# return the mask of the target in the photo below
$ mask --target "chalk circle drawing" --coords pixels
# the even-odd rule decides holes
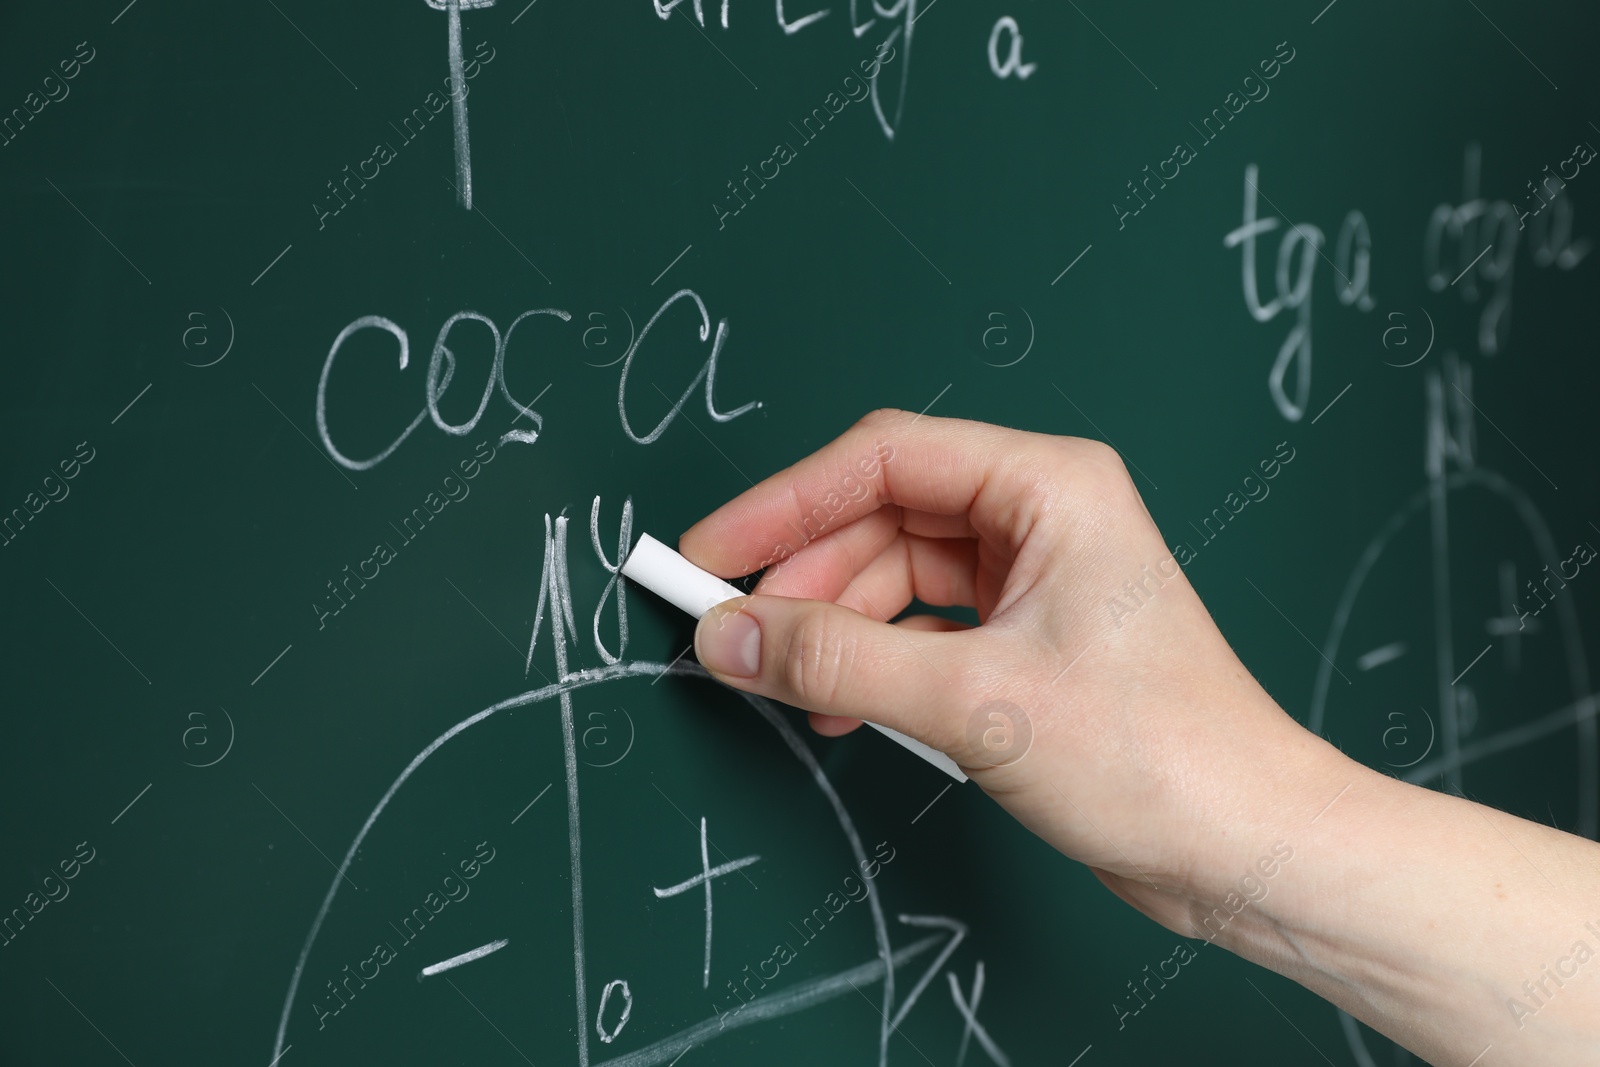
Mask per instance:
[[[1008,766],[1016,763],[1026,756],[1031,747],[1034,735],[1030,717],[1026,711],[1012,702],[1002,699],[989,701],[976,708],[969,716],[966,732],[969,752],[985,765],[991,767]]]
[[[836,998],[866,996],[878,1014],[876,1067],[888,1067],[890,1039],[966,937],[968,926],[949,916],[897,914],[900,925],[941,931],[892,948],[881,892],[870,877],[863,884],[873,952],[856,965],[761,992],[731,1013],[712,1008],[712,1014],[604,1061],[590,1062],[591,1026],[607,1045],[617,1038],[635,1007],[648,1007],[658,1027],[664,1012],[674,1019],[683,1017],[657,1005],[635,1005],[625,983],[605,986],[598,1011],[592,1011],[586,915],[584,848],[581,831],[579,723],[574,694],[588,701],[594,689],[601,700],[619,683],[638,678],[653,685],[668,675],[706,685],[747,702],[795,760],[826,803],[856,868],[867,873],[870,864],[855,822],[811,748],[776,703],[717,685],[699,664],[676,657],[668,663],[623,660],[627,642],[620,585],[617,589],[619,634],[616,654],[606,651],[597,631],[604,598],[595,612],[596,647],[606,666],[572,670],[569,645],[576,649],[578,633],[568,563],[568,515],[552,516],[544,516],[544,552],[524,674],[531,670],[539,635],[548,630],[556,680],[493,704],[452,725],[409,760],[368,813],[337,866],[313,918],[287,983],[269,1063],[289,1049],[289,1029],[308,962],[349,870],[392,801],[431,756],[467,730],[505,711],[556,704],[551,713],[504,717],[512,723],[559,724],[567,814],[567,877],[573,980],[571,1004],[575,1019],[576,1067],[660,1067],[727,1033],[753,1024],[810,1010]],[[591,545],[602,568],[615,577],[631,531],[631,499],[623,507],[616,565],[601,547],[598,530],[600,499],[591,508]],[[904,994],[897,995],[900,968],[927,952],[932,957]],[[708,887],[710,873],[727,873],[724,866],[709,868],[708,835],[702,837],[701,859]],[[620,995],[622,1020],[607,1027],[606,1007]],[[707,956],[711,940],[712,910],[709,894],[705,903]],[[399,807],[403,813],[427,787],[418,786]],[[865,992],[880,983],[881,1001]],[[448,762],[463,755],[453,747]]]
[[[1024,63],[1022,59],[1023,38],[1016,20],[1008,15],[996,20],[988,42],[988,57],[991,70],[997,78],[1004,79],[1014,76],[1019,80],[1026,80],[1036,71],[1037,63]],[[999,54],[1002,36],[1009,36],[1009,48],[1006,58],[1002,60]]]
[[[1348,691],[1330,684],[1342,656],[1350,672],[1384,662],[1392,693],[1422,682],[1415,672],[1427,670],[1439,704],[1423,710],[1438,740],[1414,765],[1395,765],[1403,781],[1465,793],[1464,769],[1493,760],[1505,765],[1528,746],[1573,730],[1574,744],[1522,757],[1524,763],[1552,752],[1575,760],[1566,774],[1555,763],[1537,765],[1538,786],[1575,782],[1575,832],[1594,840],[1600,827],[1600,763],[1596,714],[1600,698],[1592,689],[1588,662],[1572,597],[1555,601],[1554,643],[1539,646],[1548,677],[1563,703],[1543,711],[1493,697],[1494,692],[1525,694],[1528,686],[1496,674],[1501,656],[1468,663],[1481,640],[1478,632],[1456,633],[1455,622],[1464,604],[1487,602],[1491,581],[1457,591],[1452,576],[1497,573],[1494,565],[1453,569],[1450,548],[1451,517],[1466,530],[1509,529],[1526,542],[1519,548],[1555,570],[1561,558],[1547,522],[1528,495],[1497,472],[1475,465],[1468,447],[1470,428],[1448,429],[1442,375],[1429,373],[1427,484],[1392,512],[1361,551],[1338,599],[1321,651],[1306,725],[1313,733],[1348,742],[1374,736],[1371,689],[1331,702],[1329,694]],[[1340,1010],[1340,1024],[1358,1067],[1376,1067],[1401,1054],[1399,1049]],[[1365,655],[1360,644],[1369,639],[1386,643]],[[1411,648],[1432,650],[1432,656],[1405,658]],[[1385,749],[1393,752],[1398,734],[1383,734]],[[1428,584],[1417,597],[1417,574]],[[1421,606],[1410,614],[1394,604]],[[1461,469],[1448,470],[1446,459],[1453,458]],[[1492,694],[1481,707],[1478,692]]]
[[[838,972],[804,980],[749,1001],[736,1017],[709,1017],[634,1050],[598,1062],[589,1060],[588,1036],[593,1026],[607,1045],[620,1034],[634,1007],[625,983],[612,982],[601,995],[600,1010],[591,1018],[585,1005],[581,882],[574,878],[573,909],[577,918],[574,944],[580,1018],[577,1055],[578,1067],[663,1067],[687,1051],[745,1026],[806,1011],[838,998],[867,993],[875,984],[881,986],[881,997],[873,1002],[880,1016],[875,1064],[887,1067],[890,1038],[968,932],[958,920],[936,916],[900,915],[898,920],[906,926],[936,928],[945,932],[892,948],[879,887],[864,880],[875,952],[866,961]],[[715,684],[698,663],[621,662],[598,668],[560,672],[561,680],[512,696],[457,722],[416,754],[383,793],[346,850],[317,909],[290,977],[269,1062],[284,1053],[288,1034],[306,966],[348,870],[393,799],[431,756],[461,734],[506,710],[558,703],[563,739],[570,834],[577,855],[578,765],[577,717],[572,710],[572,694],[626,679],[652,679],[667,675]],[[749,694],[738,693],[774,731],[826,800],[855,862],[863,871],[869,863],[856,824],[813,752],[777,704]],[[897,972],[912,960],[939,948],[904,996],[897,995]],[[607,1026],[606,1012],[618,1013],[617,998],[621,998],[620,1019]],[[561,619],[566,609],[552,604],[554,618]]]
[[[1005,311],[993,311],[988,313],[985,320],[988,324],[981,335],[981,344],[985,351],[1002,357],[1009,354],[1015,343],[1010,334],[1011,327]],[[1028,326],[1027,340],[1020,354],[1006,362],[990,362],[987,358],[983,361],[991,367],[1002,368],[1014,366],[1027,357],[1036,339],[1036,327],[1025,307],[1017,306]]]
[[[595,324],[585,327],[581,340],[585,350],[595,352],[610,345],[609,328],[604,311],[594,311],[587,314],[586,321]],[[595,363],[585,358],[585,364],[592,367],[605,368],[612,366],[622,361],[631,349],[636,335],[635,325],[627,308],[620,308],[629,326],[629,337],[627,342],[617,347],[618,354],[615,359],[604,363]]]
[[[579,745],[587,753],[599,756],[602,762],[583,761],[586,765],[596,768],[604,768],[614,766],[622,761],[630,753],[636,738],[636,730],[631,716],[625,707],[617,706],[609,713],[600,710],[588,711],[584,717],[587,724],[579,736]],[[612,719],[608,716],[619,712],[627,726],[626,743],[619,746],[611,733]],[[613,757],[612,753],[620,747],[621,751]]]
[[[196,311],[188,313],[186,320],[190,325],[185,328],[181,336],[182,345],[186,352],[190,352],[200,355],[208,355],[209,351],[201,352],[202,349],[209,349],[212,344],[205,312]],[[219,355],[207,362],[192,362],[186,359],[183,362],[192,367],[201,368],[211,367],[221,362],[231,352],[236,336],[236,332],[231,316],[224,307],[218,306],[228,326],[229,332],[227,341]]]
[[[1408,756],[1418,748],[1411,735],[1411,718],[1408,712],[1397,711],[1388,713],[1386,720],[1391,724],[1383,731],[1381,742],[1385,751],[1401,756]],[[1414,766],[1431,753],[1437,736],[1437,732],[1431,715],[1419,706],[1417,710],[1421,713],[1428,726],[1427,740],[1414,757],[1403,763],[1384,762],[1393,769],[1406,769]]]
[[[1384,330],[1381,339],[1385,351],[1395,352],[1408,346],[1410,342],[1405,313],[1396,311],[1388,313],[1387,320],[1395,323]],[[1419,309],[1429,325],[1429,336],[1421,354],[1406,362],[1395,362],[1385,357],[1382,362],[1392,367],[1403,368],[1413,366],[1422,361],[1430,353],[1436,338],[1436,330],[1430,315],[1424,307]]]
[[[204,759],[209,756],[216,746],[210,735],[206,712],[197,711],[188,713],[187,721],[194,723],[186,728],[181,735],[181,745],[186,754]],[[182,761],[190,767],[203,768],[213,766],[222,761],[230,752],[236,736],[236,730],[228,712],[219,706],[219,710],[223,713],[228,728],[227,739],[219,755],[203,762],[194,762],[187,758]]]

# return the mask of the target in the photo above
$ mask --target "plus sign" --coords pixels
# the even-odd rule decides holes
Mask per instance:
[[[1492,636],[1502,638],[1508,671],[1518,672],[1520,662],[1520,641],[1522,632],[1537,633],[1540,625],[1534,618],[1521,619],[1516,612],[1516,571],[1514,562],[1504,560],[1499,567],[1499,581],[1502,599],[1509,614],[1488,619],[1485,624],[1487,632]]]
[[[705,938],[703,988],[709,988],[713,919],[713,907],[712,884],[713,879],[727,875],[758,862],[760,855],[752,855],[712,867],[709,862],[707,827],[706,818],[702,817],[700,821],[700,848],[701,872],[687,880],[666,888],[652,888],[656,898],[668,898],[685,892],[697,886],[704,886]]]

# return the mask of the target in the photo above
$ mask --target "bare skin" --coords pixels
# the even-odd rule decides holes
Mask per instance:
[[[1015,431],[980,423],[877,411],[810,457],[756,485],[693,526],[679,541],[684,556],[725,578],[769,568],[752,596],[728,602],[699,623],[695,648],[702,663],[724,683],[806,709],[817,732],[839,736],[870,720],[913,736],[952,756],[1003,807],[1064,855],[1088,865],[1115,894],[1171,931],[1212,941],[1300,983],[1432,1063],[1576,1065],[1600,1063],[1600,958],[1600,867],[1600,844],[1479,805],[1401,782],[1354,762],[1297,723],[1253,680],[1181,573],[1116,453],[1098,442]],[[925,615],[888,623],[912,602],[975,607],[981,624],[968,630]],[[1112,623],[1104,606],[1130,579],[1152,594],[1136,613]]]

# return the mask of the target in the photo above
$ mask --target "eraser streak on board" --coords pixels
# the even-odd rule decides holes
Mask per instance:
[[[648,534],[643,534],[620,569],[622,575],[638,583],[675,606],[698,619],[720,603],[747,595],[730,584],[693,564],[674,550]],[[968,779],[956,763],[943,753],[913,738],[879,724],[868,722],[870,726],[960,782]]]

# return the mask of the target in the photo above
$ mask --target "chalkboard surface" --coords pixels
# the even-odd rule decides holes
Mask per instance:
[[[1600,543],[1594,458],[1596,224],[1594,18],[1481,1],[1167,4],[693,0],[373,2],[98,0],[10,7],[0,19],[0,232],[7,344],[0,507],[5,733],[0,749],[0,1058],[9,1063],[934,1064],[1405,1063],[1407,1056],[1294,985],[1145,921],[995,808],[877,735],[821,740],[789,709],[750,703],[697,673],[687,618],[612,579],[629,537],[675,535],[719,503],[883,405],[1110,440],[1122,452],[1176,555],[1244,660],[1289,711],[1368,764],[1594,837],[1599,817],[1591,637],[1600,588],[1574,547]]]

